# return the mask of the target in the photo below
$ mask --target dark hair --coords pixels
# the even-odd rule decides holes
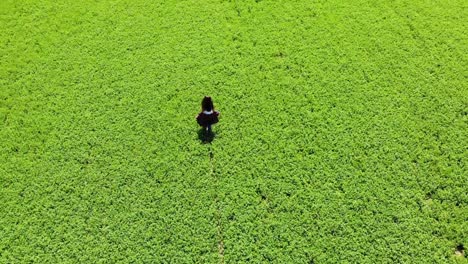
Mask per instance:
[[[205,96],[202,101],[202,111],[209,111],[214,110],[214,107],[213,102],[211,98],[212,97],[206,96]]]

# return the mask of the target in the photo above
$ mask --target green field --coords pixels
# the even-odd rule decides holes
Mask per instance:
[[[0,5],[0,263],[468,263],[468,81],[468,2],[459,0],[437,1],[188,0],[55,1],[35,0],[1,0]],[[221,114],[212,143],[201,142],[195,118],[204,95],[210,95]]]

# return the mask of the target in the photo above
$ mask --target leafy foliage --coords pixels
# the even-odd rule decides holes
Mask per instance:
[[[0,6],[0,263],[41,262],[45,263],[108,262],[214,263],[219,261],[219,239],[223,239],[225,262],[322,263],[442,263],[467,261],[462,251],[468,244],[468,195],[466,190],[467,116],[465,5],[463,1],[398,1],[394,2],[340,1],[225,1],[221,0],[185,1],[3,1]],[[222,115],[211,144],[201,144],[194,119],[203,95],[211,95]]]

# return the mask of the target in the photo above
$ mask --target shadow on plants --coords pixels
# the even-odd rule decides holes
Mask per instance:
[[[211,143],[213,140],[215,136],[215,133],[211,131],[207,131],[203,128],[201,128],[198,132],[198,137],[204,144]]]
[[[465,248],[463,244],[458,244],[460,245],[457,245],[455,252],[456,255],[459,256],[464,256],[465,254]]]

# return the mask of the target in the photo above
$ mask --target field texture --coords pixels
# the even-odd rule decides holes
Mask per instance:
[[[388,1],[224,0],[27,1],[1,0],[0,5],[0,263],[467,263],[468,229],[468,124],[467,47],[468,5],[466,1]],[[195,119],[203,95],[211,95],[222,117],[214,128],[215,136],[210,145],[202,143]]]

